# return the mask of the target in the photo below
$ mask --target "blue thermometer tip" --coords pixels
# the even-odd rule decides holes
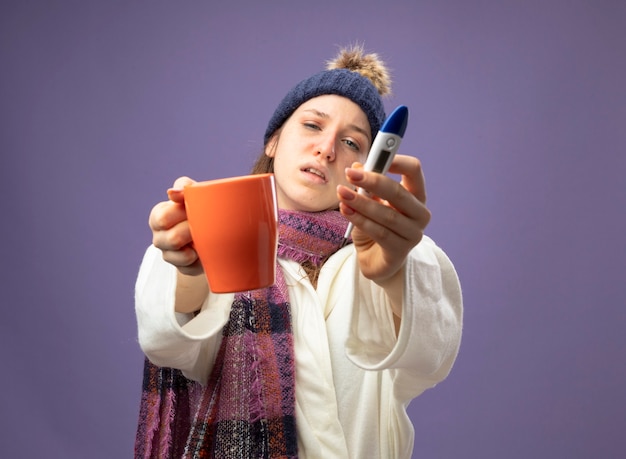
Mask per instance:
[[[387,117],[380,130],[382,132],[395,134],[403,138],[407,127],[408,121],[408,109],[405,105],[400,105]]]

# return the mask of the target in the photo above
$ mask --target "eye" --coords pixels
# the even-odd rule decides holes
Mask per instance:
[[[357,143],[350,139],[344,139],[343,142],[351,149],[357,152],[361,151],[360,150],[360,147]]]
[[[304,122],[303,125],[306,129],[315,130],[321,130],[320,126],[317,125],[317,124],[309,122]]]

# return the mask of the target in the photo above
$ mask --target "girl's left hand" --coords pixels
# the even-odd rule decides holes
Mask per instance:
[[[416,158],[404,155],[396,155],[389,170],[390,173],[399,174],[403,177],[400,183],[390,177],[377,173],[364,171],[361,163],[354,163],[351,168],[346,168],[346,177],[351,184],[367,191],[371,196],[364,196],[346,186],[338,185],[337,192],[340,201],[339,210],[354,226],[352,237],[357,252],[360,269],[365,277],[382,284],[400,271],[410,250],[420,242],[431,215],[425,204],[426,200],[425,184],[420,161]]]

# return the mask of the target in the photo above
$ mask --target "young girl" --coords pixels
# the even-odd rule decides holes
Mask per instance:
[[[327,69],[300,82],[284,98],[269,121],[264,140],[264,150],[254,167],[253,173],[274,172],[279,210],[279,240],[277,280],[271,288],[233,294],[211,294],[192,244],[185,213],[183,187],[193,181],[185,177],[176,180],[167,201],[155,205],[149,217],[154,243],[146,252],[136,284],[136,306],[140,344],[147,357],[140,419],[135,448],[135,457],[300,458],[410,458],[415,433],[405,410],[412,399],[448,376],[459,349],[462,325],[461,289],[453,266],[441,249],[423,233],[430,219],[420,162],[411,156],[397,155],[389,172],[402,175],[401,182],[362,169],[370,146],[385,117],[381,96],[390,91],[387,69],[375,54],[364,54],[362,48],[343,49]],[[348,222],[354,223],[351,244],[340,248]],[[364,188],[370,195],[357,194],[356,188]]]

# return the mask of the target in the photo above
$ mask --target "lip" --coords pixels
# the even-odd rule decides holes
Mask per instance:
[[[300,171],[308,176],[311,180],[315,180],[322,183],[328,183],[328,170],[327,168],[316,163],[309,163],[301,167]],[[310,169],[313,169],[324,176],[319,175],[314,172],[311,172]]]

